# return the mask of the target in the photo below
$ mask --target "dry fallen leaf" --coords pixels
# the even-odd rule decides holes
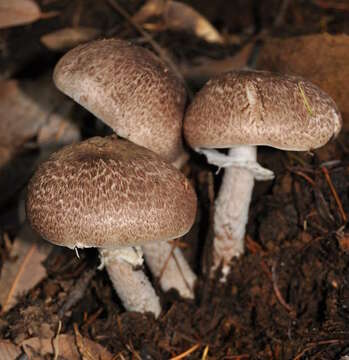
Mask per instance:
[[[41,16],[41,12],[39,7],[34,1],[30,0],[0,0],[0,28],[4,28],[21,25],[28,24],[38,20]]]
[[[2,312],[5,312],[12,308],[17,302],[17,297],[27,292],[46,277],[46,270],[43,266],[42,263],[47,257],[53,246],[42,240],[30,229],[29,225],[25,224],[18,235],[15,239],[10,254],[11,258],[4,263],[1,274],[0,281],[0,303],[2,306]]]
[[[9,341],[5,340],[0,340],[0,359],[3,360],[14,360],[18,358],[18,357],[22,352],[20,348]]]
[[[14,80],[0,81],[0,146],[8,147],[13,149],[19,147],[32,138],[36,137],[38,133],[43,127],[48,126],[53,118],[55,123],[59,122],[66,125],[64,134],[58,139],[64,144],[79,140],[79,130],[76,124],[72,122],[70,115],[73,103],[65,98],[54,86],[50,78],[45,76],[35,81],[20,81]],[[50,141],[58,142],[55,136]],[[67,139],[65,140],[63,135],[67,135]]]
[[[193,32],[196,36],[203,39],[208,42],[217,43],[223,43],[223,39],[219,33],[211,24],[211,23],[198,12],[188,5],[180,2],[174,1],[168,1],[165,6],[164,19],[166,24],[169,29],[174,30],[181,30]]]
[[[236,70],[240,70],[247,66],[248,61],[252,53],[255,43],[251,42],[246,45],[238,52],[233,56],[225,58],[221,60],[217,60],[207,59],[201,61],[200,64],[196,65],[185,63],[180,64],[180,70],[186,80],[192,83],[196,86],[201,87],[205,83],[211,78],[219,75],[226,72]]]
[[[132,20],[143,25],[147,30],[154,30],[164,28],[176,31],[186,31],[192,33],[208,42],[217,43],[223,43],[223,38],[207,19],[189,5],[176,1],[168,0],[170,1],[158,0],[148,0],[144,6],[133,16]],[[145,24],[145,21],[154,16],[162,18],[163,24]]]
[[[0,29],[29,24],[43,18],[47,18],[58,15],[58,12],[42,13],[35,1],[31,0],[0,0]]]
[[[113,358],[112,354],[100,345],[91,340],[81,337],[79,339],[79,350],[76,343],[76,337],[64,334],[57,336],[57,341],[55,341],[55,347],[54,349],[52,339],[41,339],[37,337],[25,340],[22,344],[22,346],[25,352],[30,359],[41,359],[50,354],[55,354],[66,359],[73,360],[82,360],[80,359],[89,360],[95,359],[102,360],[110,360]],[[82,355],[80,347],[82,346],[84,350]]]
[[[54,86],[50,77],[45,76],[35,81],[24,80],[20,81],[14,80],[0,81],[0,189],[0,205],[10,199],[25,183],[31,174],[36,163],[44,159],[51,152],[61,146],[69,144],[80,140],[80,128],[71,118],[73,103],[61,94]],[[36,141],[35,146],[39,147],[41,151],[39,157],[35,156],[26,149],[26,144]]]
[[[100,31],[98,29],[87,27],[76,27],[72,28],[65,28],[43,35],[40,40],[48,49],[55,51],[67,50],[72,48],[82,43],[96,39],[100,35]]]

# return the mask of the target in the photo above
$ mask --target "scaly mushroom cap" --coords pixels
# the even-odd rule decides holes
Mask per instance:
[[[111,39],[95,41],[76,47],[63,56],[56,66],[54,72],[54,82],[58,88],[107,124],[120,136],[160,154],[166,160],[171,162],[176,159],[182,149],[181,132],[186,95],[185,88],[179,80],[153,53],[146,49],[122,40]]]
[[[196,210],[196,195],[191,185],[184,175],[153,152],[124,140],[119,140],[114,136],[103,138],[95,137],[80,143],[68,146],[52,155],[49,160],[41,164],[29,183],[26,205],[27,216],[33,228],[47,240],[58,245],[70,247],[99,247],[106,248],[139,245],[154,241],[167,240],[179,237],[188,232],[194,221]]]
[[[303,78],[259,71],[237,71],[225,74],[208,82],[195,97],[187,111],[184,122],[184,134],[187,141],[193,148],[199,147],[212,148],[226,148],[238,145],[265,145],[286,150],[304,151],[314,149],[322,146],[339,133],[342,123],[341,116],[334,101],[324,92],[316,86]]]

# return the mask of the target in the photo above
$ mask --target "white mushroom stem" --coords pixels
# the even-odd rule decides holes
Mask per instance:
[[[165,292],[172,288],[177,290],[183,298],[194,299],[194,286],[197,278],[191,269],[182,252],[178,247],[173,247],[173,245],[166,241],[161,242],[151,243],[143,246],[143,248],[145,259],[153,275],[158,278],[161,287]],[[182,152],[172,164],[174,166],[179,169],[185,164],[189,157],[188,153],[183,150]]]
[[[100,249],[101,266],[105,266],[115,290],[122,302],[126,310],[139,312],[143,313],[148,312],[152,312],[157,318],[161,311],[160,301],[154,289],[149,280],[145,275],[142,269],[143,260],[142,251],[139,247],[127,247],[125,248],[111,250],[109,249]]]
[[[228,155],[221,154],[226,157],[224,162],[218,152],[210,150],[205,150],[204,155],[210,154],[209,158],[209,162],[219,166],[227,165],[222,181],[218,196],[215,203],[214,226],[213,257],[213,265],[211,269],[211,275],[222,263],[222,276],[221,281],[225,282],[226,278],[230,271],[230,262],[232,258],[240,256],[244,251],[244,239],[246,226],[248,219],[248,214],[255,178],[260,179],[272,179],[274,174],[270,171],[261,167],[257,162],[255,146],[238,146],[230,149]],[[217,157],[219,161],[214,161]]]
[[[152,273],[159,278],[159,282],[161,287],[165,292],[172,288],[176,289],[182,297],[191,299],[194,298],[194,287],[196,279],[196,275],[192,271],[181,250],[174,245],[166,241],[158,243],[150,243],[144,246],[143,247],[145,259]]]

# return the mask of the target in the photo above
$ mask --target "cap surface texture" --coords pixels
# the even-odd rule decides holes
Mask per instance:
[[[314,149],[324,145],[340,131],[342,123],[341,116],[334,101],[324,92],[316,86],[303,78],[278,74],[262,71],[237,71],[228,73],[207,82],[205,86],[197,94],[187,111],[184,122],[184,132],[187,142],[194,148],[198,147],[215,148],[226,148],[239,145],[265,145],[281,149],[303,151]]]
[[[96,137],[80,143],[68,146],[52,155],[49,160],[41,164],[29,184],[26,204],[27,216],[33,228],[47,240],[58,245],[70,247],[97,247],[108,248],[139,245],[158,240],[167,240],[181,236],[191,229],[196,213],[196,195],[190,183],[179,171],[152,152],[125,140],[119,140],[114,136],[104,138]]]
[[[54,73],[54,80],[57,87],[111,127],[118,135],[159,154],[168,161],[174,161],[182,149],[181,132],[186,95],[184,86],[176,76],[150,51],[144,48],[133,45],[123,40],[110,39],[95,41],[76,47],[63,56],[56,66]]]

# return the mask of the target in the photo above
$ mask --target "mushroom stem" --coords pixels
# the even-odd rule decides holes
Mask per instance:
[[[142,253],[139,248],[126,247],[128,248],[114,249],[100,249],[100,254],[101,262],[106,268],[114,288],[122,302],[126,310],[144,313],[145,312],[152,312],[157,319],[161,311],[160,301],[153,288],[149,280],[145,275],[141,267],[143,262]]]
[[[239,257],[244,251],[244,242],[245,230],[248,219],[248,214],[254,183],[254,176],[251,171],[243,168],[230,167],[226,167],[222,182],[215,204],[214,226],[213,257],[213,265],[211,269],[211,275],[222,263],[222,275],[221,282],[225,282],[226,278],[230,271],[230,262],[233,257]],[[237,146],[229,150],[229,157],[241,161],[256,162],[256,146]]]
[[[181,250],[170,243],[166,241],[159,243],[150,243],[143,246],[143,248],[145,259],[153,275],[159,278],[159,282],[162,289],[166,291],[172,288],[176,289],[182,297],[192,299],[194,298],[194,285],[196,280],[196,276],[192,271]]]

